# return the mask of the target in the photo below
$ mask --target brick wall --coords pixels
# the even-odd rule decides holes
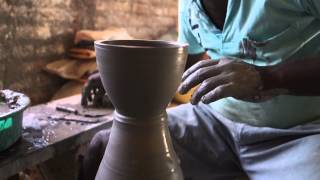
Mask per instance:
[[[24,92],[30,96],[35,104],[36,103],[47,101],[58,88],[62,85],[63,81],[56,77],[43,72],[42,69],[47,63],[64,56],[66,49],[72,46],[72,41],[74,32],[80,29],[104,29],[110,27],[125,27],[131,35],[136,38],[149,39],[155,39],[170,29],[175,28],[177,21],[177,0],[0,0],[0,89],[7,88]]]

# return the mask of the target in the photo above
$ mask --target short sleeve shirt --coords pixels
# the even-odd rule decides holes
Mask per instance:
[[[206,52],[214,60],[224,57],[232,57],[239,58],[248,63],[260,66],[268,66],[277,64],[283,61],[298,60],[307,57],[320,56],[320,0],[228,0],[227,13],[223,30],[218,29],[210,20],[206,14],[201,4],[200,0],[180,0],[179,5],[179,41],[189,43],[189,54],[195,54]],[[284,128],[311,121],[320,119],[320,97],[278,96],[269,101],[261,103],[251,103],[237,100],[233,98],[226,98],[210,104],[212,108],[231,120],[243,122],[257,126],[269,126],[273,127]]]

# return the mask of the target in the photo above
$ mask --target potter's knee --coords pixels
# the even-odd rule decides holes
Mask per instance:
[[[95,134],[95,135],[92,139],[88,147],[87,153],[86,153],[85,157],[85,161],[84,163],[85,167],[95,167],[94,170],[96,172],[99,166],[100,162],[103,157],[106,147],[108,143],[110,131],[108,130],[102,130]]]
[[[89,151],[104,151],[104,150],[106,147],[108,143],[110,134],[110,129],[105,129],[107,130],[102,130],[95,134],[95,135],[92,139],[89,146]]]

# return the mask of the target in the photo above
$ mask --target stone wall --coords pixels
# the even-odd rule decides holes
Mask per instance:
[[[65,50],[72,46],[73,37],[75,32],[80,29],[104,29],[110,27],[125,27],[131,35],[136,38],[147,39],[155,39],[170,29],[175,28],[177,23],[177,0],[0,0],[0,89],[7,88],[24,92],[32,98],[34,104],[47,101],[52,95],[62,84],[63,80],[43,72],[42,68],[49,62],[65,56]]]

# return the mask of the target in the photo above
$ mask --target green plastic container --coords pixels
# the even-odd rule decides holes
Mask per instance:
[[[22,128],[23,112],[27,107],[30,103],[30,99],[25,95],[20,93],[9,90],[2,90],[3,93],[10,96],[19,96],[19,98],[17,102],[18,106],[15,108],[5,113],[1,113],[0,116],[0,152],[5,150],[18,141],[21,136],[22,132]]]

